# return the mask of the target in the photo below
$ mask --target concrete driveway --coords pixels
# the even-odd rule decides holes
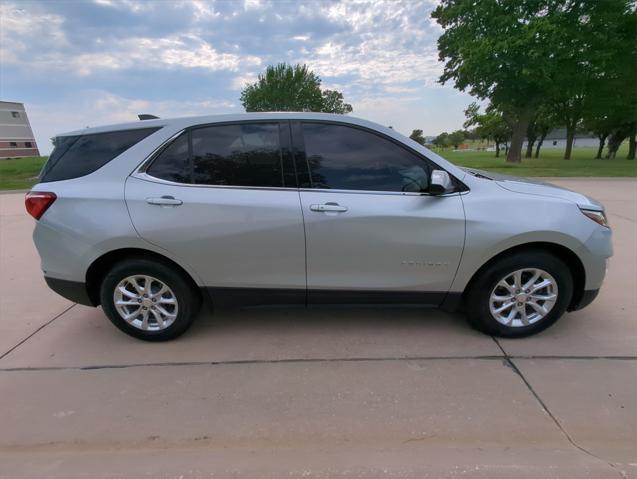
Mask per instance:
[[[554,181],[605,202],[614,231],[616,252],[600,297],[588,309],[566,315],[558,324],[536,337],[520,340],[496,340],[469,329],[462,317],[433,310],[406,308],[245,309],[201,316],[188,334],[171,343],[151,344],[134,340],[115,329],[98,309],[74,305],[49,291],[42,280],[37,255],[31,241],[32,220],[23,212],[23,194],[0,195],[0,477],[66,478],[75,477],[212,477],[217,478],[350,477],[613,478],[637,476],[637,181],[592,179]]]

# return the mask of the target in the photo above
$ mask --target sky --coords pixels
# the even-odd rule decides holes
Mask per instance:
[[[136,120],[139,112],[168,117],[243,112],[239,94],[246,83],[253,83],[267,65],[283,62],[307,64],[322,80],[322,87],[341,91],[357,116],[389,126],[407,135],[414,129],[422,129],[427,136],[461,128],[465,108],[473,98],[437,81],[442,71],[435,42],[443,30],[429,17],[436,0],[309,1],[245,0],[226,1],[180,0],[151,0],[21,1],[1,0],[0,5],[0,100],[24,102],[40,151],[46,155],[51,149],[50,138],[59,133],[86,127]]]

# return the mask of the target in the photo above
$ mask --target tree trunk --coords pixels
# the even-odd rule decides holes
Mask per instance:
[[[602,158],[603,150],[608,134],[599,134],[598,137],[599,141],[599,145],[598,149],[597,154],[594,159],[600,159]]]
[[[622,127],[611,134],[608,140],[608,152],[606,158],[609,159],[615,159],[617,151],[622,143],[628,135],[628,131],[623,127]]]
[[[527,138],[527,146],[526,151],[525,158],[532,158],[533,152],[533,148],[535,140],[536,139],[533,139]]]
[[[545,138],[547,134],[548,133],[543,133],[540,137],[539,141],[538,141],[535,153],[535,158],[538,158],[539,156],[540,150]]]
[[[518,119],[512,129],[512,134],[508,151],[506,161],[512,163],[520,163],[522,159],[522,147],[526,134],[531,115],[531,111],[527,112],[520,112]]]
[[[567,124],[567,131],[566,146],[564,156],[565,161],[571,159],[572,150],[574,141],[575,131],[575,124]]]
[[[628,152],[627,159],[634,160],[635,158],[637,146],[636,136],[637,132],[637,123],[633,122],[631,126],[631,131],[629,135],[629,148]]]
[[[500,143],[496,141],[495,143],[496,151],[496,158],[499,158],[500,154]]]

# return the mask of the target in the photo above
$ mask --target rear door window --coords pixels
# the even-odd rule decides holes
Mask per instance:
[[[110,132],[72,136],[65,136],[56,138],[55,147],[42,171],[40,182],[50,182],[76,178],[90,174],[103,166],[160,128],[143,128],[141,129],[123,130]]]
[[[289,152],[289,130],[280,131],[279,123],[257,122],[259,123],[242,123],[196,127],[182,134],[156,156],[145,173],[153,177],[177,183],[204,185],[259,187],[271,187],[296,186],[294,169]],[[289,160],[284,169],[283,159]],[[284,182],[284,171],[287,175]],[[282,148],[282,143],[288,144]]]
[[[282,154],[279,139],[279,123],[242,123],[242,124],[220,125],[194,129],[191,133],[192,150],[193,184],[266,187],[283,187],[282,162]]]

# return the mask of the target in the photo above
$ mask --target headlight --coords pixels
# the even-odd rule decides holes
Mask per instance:
[[[580,208],[580,211],[586,216],[600,225],[605,227],[609,227],[609,225],[604,211],[592,210]]]

